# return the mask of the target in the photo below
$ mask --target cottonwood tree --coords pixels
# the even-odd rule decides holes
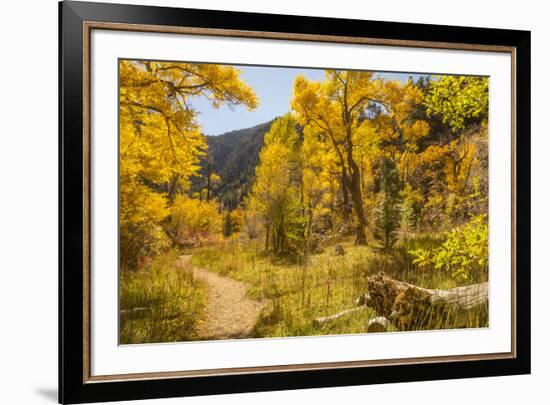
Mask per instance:
[[[377,97],[375,88],[372,81],[373,72],[339,71],[327,70],[325,82],[310,82],[303,76],[297,76],[294,85],[294,96],[291,103],[293,109],[297,115],[300,123],[305,126],[312,126],[321,134],[328,139],[339,160],[341,174],[343,198],[346,205],[348,196],[351,196],[356,222],[356,244],[367,244],[365,229],[366,221],[362,198],[360,170],[354,155],[354,146],[357,140],[357,134],[361,126],[361,114],[371,100]]]
[[[166,238],[160,226],[170,213],[168,207],[169,202],[174,200],[176,193],[188,185],[189,177],[197,173],[199,169],[199,158],[203,155],[206,144],[196,119],[197,112],[193,109],[190,100],[195,97],[206,97],[215,109],[223,105],[243,104],[252,110],[259,103],[252,89],[240,79],[238,70],[230,66],[206,64],[136,61],[120,61],[119,69],[120,75],[119,101],[120,115],[120,234],[121,264],[125,267],[134,267],[141,257],[151,255],[166,244]],[[158,193],[165,189],[167,193]]]
[[[363,166],[373,164],[367,157],[373,154],[373,148],[382,149],[387,153],[404,156],[414,151],[413,145],[430,131],[427,123],[411,119],[410,113],[415,103],[421,101],[421,93],[410,83],[405,84],[395,81],[386,81],[374,78],[372,72],[327,70],[324,82],[312,82],[299,75],[294,82],[294,95],[291,105],[301,125],[312,128],[319,140],[330,145],[338,160],[341,172],[343,204],[347,205],[349,195],[355,218],[356,243],[363,245],[367,243],[365,228],[367,223],[364,207],[363,176],[371,168]]]

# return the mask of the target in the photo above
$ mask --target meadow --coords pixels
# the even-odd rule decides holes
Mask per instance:
[[[330,322],[317,325],[315,319],[337,313],[357,306],[357,300],[366,290],[366,279],[377,272],[383,272],[393,277],[425,288],[442,289],[457,287],[461,284],[442,270],[435,274],[420,269],[407,252],[420,247],[435,246],[441,241],[426,235],[404,240],[391,254],[378,249],[355,245],[352,237],[343,238],[326,246],[323,252],[296,260],[275,258],[262,254],[260,242],[243,241],[236,238],[222,245],[194,249],[188,252],[193,254],[193,264],[246,283],[248,296],[266,304],[255,326],[253,337],[271,337],[329,335],[356,333],[366,333],[369,320],[377,315],[370,307]],[[466,328],[488,327],[487,305],[470,313]],[[442,316],[438,329],[451,329],[456,327],[453,319]],[[342,246],[344,255],[335,254],[335,246]],[[472,281],[481,282],[488,280],[482,278]]]
[[[279,258],[265,253],[261,240],[249,240],[242,235],[218,243],[164,255],[141,272],[122,279],[122,308],[155,308],[151,311],[125,318],[121,332],[121,343],[188,341],[206,339],[196,330],[203,320],[208,286],[193,276],[193,268],[201,268],[244,283],[247,297],[261,303],[262,309],[248,338],[283,337],[367,333],[368,321],[377,316],[374,309],[366,307],[330,322],[318,324],[316,320],[357,306],[359,297],[366,292],[366,281],[368,277],[379,272],[424,288],[447,289],[460,286],[461,282],[444,271],[425,270],[413,263],[414,259],[408,252],[412,250],[433,248],[441,244],[442,239],[425,234],[403,239],[391,253],[380,249],[355,245],[353,237],[335,237],[322,248],[322,252],[299,258]],[[457,327],[476,328],[488,326],[488,304],[469,311],[461,311],[461,319],[454,313],[441,314],[436,329],[453,329]],[[176,266],[178,254],[192,255],[192,266],[180,267]],[[469,282],[476,283],[487,281],[485,275],[479,274]],[[343,249],[343,255],[336,252],[336,245]],[[388,331],[398,331],[391,324]]]

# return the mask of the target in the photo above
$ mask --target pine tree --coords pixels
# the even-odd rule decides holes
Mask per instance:
[[[419,225],[423,199],[421,193],[417,190],[413,188],[410,184],[406,184],[401,193],[402,197],[401,204],[401,226],[403,230],[410,231],[416,229]]]
[[[400,218],[401,214],[400,210],[401,200],[401,183],[395,162],[389,158],[382,159],[380,183],[379,205],[375,212],[375,231],[374,236],[381,244],[384,249],[391,249],[397,240],[397,232],[400,226]]]
[[[228,237],[232,235],[233,231],[233,224],[232,220],[231,211],[228,210],[226,213],[225,219],[223,227],[223,233],[225,237]]]

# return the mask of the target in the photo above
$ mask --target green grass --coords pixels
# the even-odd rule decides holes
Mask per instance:
[[[192,264],[245,283],[248,297],[265,303],[254,329],[254,337],[280,337],[366,333],[369,320],[378,315],[369,307],[318,326],[313,319],[331,315],[356,306],[356,299],[366,292],[366,279],[381,271],[395,278],[426,288],[452,288],[461,284],[444,271],[421,269],[414,265],[408,251],[420,248],[433,248],[440,245],[443,238],[428,234],[404,237],[389,253],[373,247],[355,246],[351,238],[331,242],[322,253],[295,260],[274,257],[263,252],[262,242],[231,238],[220,244],[191,249],[185,253],[192,254]],[[172,251],[159,257],[139,271],[126,271],[121,274],[121,289],[120,302],[122,311],[120,340],[122,344],[186,341],[201,339],[197,332],[197,325],[203,317],[206,303],[206,285],[193,277],[191,269],[177,268],[175,264],[179,253]],[[486,306],[468,311],[434,308],[427,316],[432,317],[436,329],[447,329],[461,327],[484,327],[488,325],[488,308]],[[334,253],[336,243],[343,245],[345,255],[339,256]],[[417,329],[424,329],[421,319]],[[480,278],[477,282],[486,281]]]
[[[197,339],[196,332],[197,322],[201,319],[206,302],[205,286],[198,280],[194,278],[191,269],[177,268],[175,264],[178,256],[176,252],[170,252],[156,258],[152,263],[137,271],[125,271],[121,273],[120,282],[120,344],[141,343],[170,342],[192,340]]]
[[[360,311],[318,326],[312,321],[316,318],[330,315],[355,306],[357,297],[366,292],[366,278],[381,271],[395,278],[427,288],[450,288],[458,286],[458,282],[443,271],[421,270],[414,265],[406,251],[420,247],[435,247],[442,240],[427,234],[411,238],[406,238],[389,253],[374,248],[354,245],[351,239],[340,241],[346,253],[342,256],[334,255],[334,246],[327,246],[323,253],[310,256],[297,262],[271,257],[262,253],[261,241],[242,241],[234,239],[222,245],[194,249],[188,252],[193,255],[193,264],[246,283],[248,287],[247,294],[251,298],[267,302],[255,328],[255,337],[271,337],[361,333],[366,332],[368,320],[377,315],[370,309]],[[439,314],[438,327],[451,328],[457,325],[459,314]],[[469,315],[468,327],[486,326],[486,309]]]

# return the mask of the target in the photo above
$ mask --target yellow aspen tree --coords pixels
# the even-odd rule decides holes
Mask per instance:
[[[255,174],[255,181],[246,202],[247,207],[261,215],[265,232],[265,249],[268,250],[271,245],[275,254],[280,254],[288,250],[290,239],[295,239],[302,230],[298,229],[301,221],[301,206],[300,202],[301,178],[299,155],[300,141],[296,128],[296,121],[288,114],[274,121],[269,131],[264,138],[264,146],[260,152],[259,161]]]
[[[199,158],[203,155],[206,144],[196,119],[197,112],[193,109],[190,100],[194,97],[206,97],[215,109],[225,104],[234,105],[243,104],[252,110],[259,103],[253,90],[240,79],[238,70],[230,66],[201,64],[123,60],[119,63],[120,199],[120,247],[121,263],[126,267],[135,267],[140,257],[154,255],[163,244],[162,222],[169,214],[168,201],[173,200],[177,191],[187,185],[190,176],[199,170]]]

